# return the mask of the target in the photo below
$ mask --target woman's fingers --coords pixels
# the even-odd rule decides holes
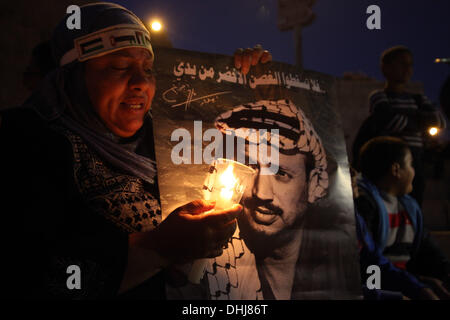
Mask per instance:
[[[242,55],[244,50],[242,48],[238,48],[235,52],[234,55],[234,59],[235,67],[236,69],[240,69],[242,65]]]
[[[241,70],[241,71],[243,74],[247,74],[249,72],[252,61],[252,49],[250,48],[246,48],[248,49],[245,49],[242,55]]]
[[[207,224],[213,226],[222,226],[234,220],[242,211],[242,206],[238,204],[234,205],[228,209],[216,210],[206,213],[205,214],[201,216],[202,220]]]
[[[221,254],[224,248],[236,230],[237,222],[236,217],[242,212],[242,205],[236,204],[229,208],[220,210],[213,210],[215,206],[214,202],[202,200],[195,200],[177,209],[166,218],[162,223],[159,229],[163,228],[165,236],[161,241],[167,247],[166,249],[171,252],[171,256],[177,259],[215,257]]]
[[[265,49],[261,55],[260,61],[263,65],[264,64],[268,62],[272,61],[272,56],[269,51],[266,50]]]
[[[211,240],[219,246],[224,246],[233,235],[236,229],[237,223],[236,219],[234,219],[234,220],[225,225],[221,226],[223,227],[212,229],[214,230],[214,234]]]
[[[257,45],[253,48],[249,48],[245,49],[240,48],[235,51],[234,56],[234,64],[236,69],[240,69],[243,74],[247,74],[252,66],[254,66],[260,63],[264,64],[272,60],[272,56],[269,51],[263,49],[261,45]]]
[[[263,52],[262,46],[258,44],[253,48],[252,53],[251,65],[254,66],[259,62],[261,58],[264,51]]]
[[[215,201],[209,201],[205,200],[197,199],[177,209],[180,213],[187,213],[193,215],[197,215],[202,213],[213,209],[215,205]]]

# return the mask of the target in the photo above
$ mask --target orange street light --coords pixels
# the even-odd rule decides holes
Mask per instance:
[[[152,31],[156,31],[157,32],[161,30],[162,28],[162,26],[160,22],[156,20],[151,23],[151,27]]]

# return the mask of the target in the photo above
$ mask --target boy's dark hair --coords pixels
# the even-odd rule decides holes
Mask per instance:
[[[381,65],[384,65],[392,63],[392,61],[396,59],[400,54],[405,53],[409,53],[412,57],[412,53],[410,49],[405,46],[402,46],[398,45],[400,46],[396,46],[386,49],[381,55],[381,60],[380,58]]]
[[[359,153],[359,167],[363,175],[375,182],[388,173],[392,164],[396,162],[403,166],[405,166],[404,159],[409,149],[408,145],[402,140],[398,138],[385,136],[375,137],[364,144]]]

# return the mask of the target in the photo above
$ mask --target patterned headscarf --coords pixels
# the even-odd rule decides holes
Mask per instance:
[[[311,154],[314,160],[313,168],[309,174],[308,202],[312,203],[326,195],[326,191],[328,187],[328,179],[326,154],[320,138],[315,131],[311,123],[300,108],[299,108],[289,100],[280,100],[276,101],[262,100],[254,103],[250,103],[238,106],[220,115],[215,122],[215,126],[222,132],[226,134],[233,132],[251,143],[258,143],[255,139],[256,135],[249,134],[251,130],[268,129],[266,130],[279,129],[279,152],[283,154],[290,155],[298,153]],[[267,141],[260,141],[260,143],[266,143],[270,144],[271,135],[268,135]]]
[[[101,2],[84,5],[80,7],[81,19],[81,29],[68,29],[66,20],[70,17],[68,15],[59,23],[53,35],[53,45],[54,55],[56,60],[61,67],[75,61],[83,61],[104,55],[125,48],[132,48],[134,47],[147,49],[153,59],[153,51],[150,40],[150,35],[148,30],[139,18],[135,14],[123,7],[114,3]]]

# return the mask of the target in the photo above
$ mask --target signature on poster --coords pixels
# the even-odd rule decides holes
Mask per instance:
[[[163,93],[162,96],[165,102],[170,103],[172,108],[183,106],[187,110],[192,102],[201,100],[200,105],[214,103],[218,100],[220,95],[228,94],[233,91],[226,91],[218,92],[198,97],[195,91],[195,89],[186,84],[181,84],[178,86],[174,85]]]

